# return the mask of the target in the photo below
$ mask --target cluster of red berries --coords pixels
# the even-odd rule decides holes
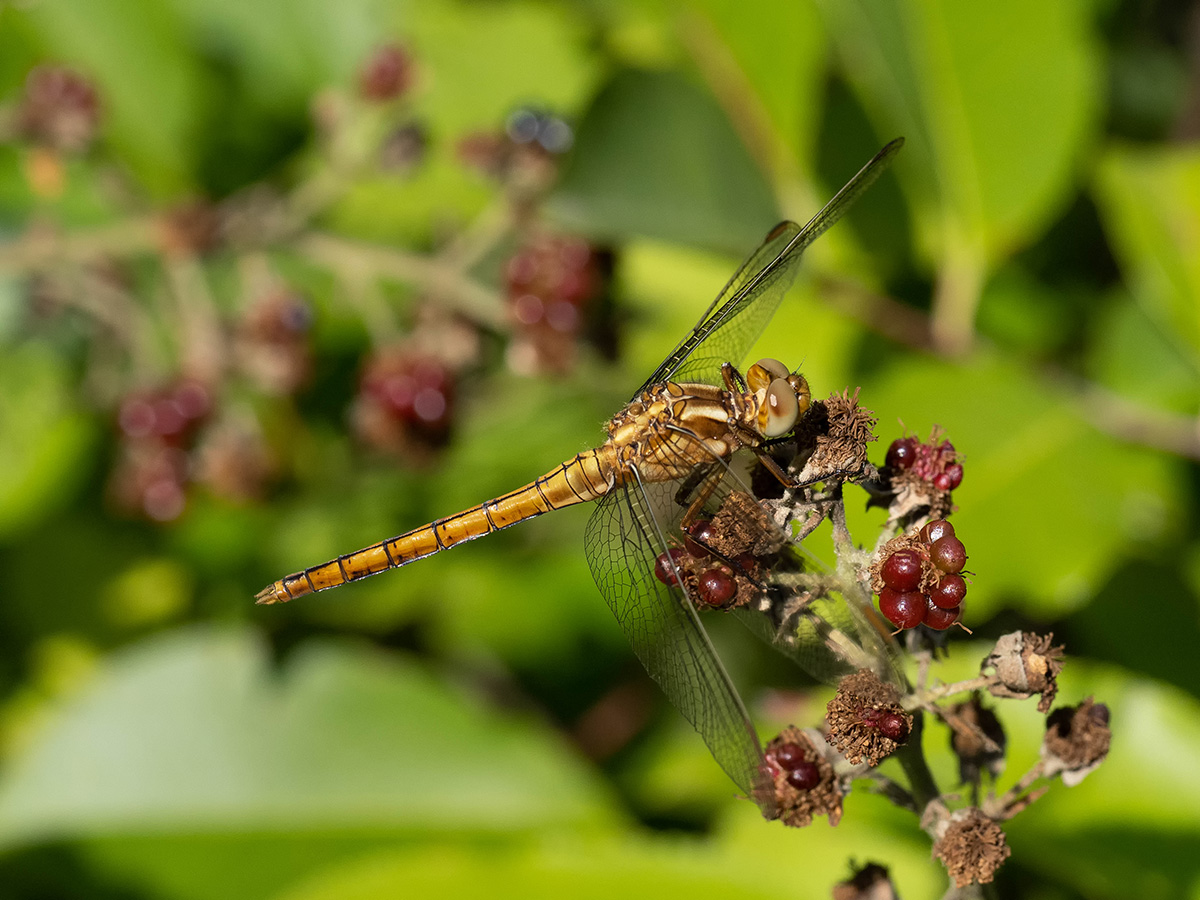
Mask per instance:
[[[173,384],[157,390],[135,393],[125,399],[118,412],[118,425],[122,437],[117,464],[111,477],[110,488],[113,498],[123,508],[158,521],[170,521],[181,515],[186,505],[186,485],[192,472],[188,452],[201,425],[210,414],[212,404],[208,387],[195,379],[181,379]]]
[[[455,398],[455,377],[449,367],[437,358],[399,345],[379,352],[370,357],[363,370],[358,394],[352,413],[352,422],[360,438],[370,446],[401,456],[442,446],[449,436]]]
[[[919,533],[918,539],[905,548],[896,550],[883,560],[878,571],[883,587],[879,592],[879,610],[898,630],[908,629],[923,624],[935,630],[944,630],[960,620],[967,586],[961,574],[967,559],[964,546],[956,536],[952,525],[946,520],[935,520],[925,525]]]
[[[820,770],[816,763],[808,759],[805,750],[797,743],[785,742],[771,749],[766,753],[768,762],[786,773],[786,780],[789,785],[799,791],[806,792],[816,787],[820,781]]]
[[[751,553],[741,553],[728,564],[720,560],[711,550],[715,536],[715,529],[711,519],[696,520],[687,530],[683,547],[673,547],[655,559],[654,574],[659,581],[671,587],[680,586],[680,578],[692,589],[697,601],[706,606],[719,609],[727,608],[736,601],[738,590],[738,576],[754,576],[759,562]]]
[[[895,472],[910,472],[917,477],[932,484],[937,490],[945,492],[953,491],[961,484],[963,477],[963,466],[958,461],[957,451],[947,439],[936,443],[936,436],[926,443],[912,436],[893,440],[887,451],[885,465]]]
[[[565,236],[543,235],[527,243],[509,259],[505,269],[506,292],[509,314],[518,331],[509,353],[510,366],[520,372],[565,371],[573,361],[576,341],[584,326],[587,303],[598,294],[602,279],[598,256],[585,240]]]

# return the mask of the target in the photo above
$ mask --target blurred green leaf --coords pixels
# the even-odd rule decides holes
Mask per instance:
[[[91,422],[75,409],[73,377],[60,356],[40,342],[28,342],[16,347],[6,347],[0,354],[0,469],[5,475],[0,481],[0,539],[43,520],[71,499],[73,493],[87,474],[87,455],[92,451],[95,435]]]
[[[1112,149],[1104,158],[1097,173],[1097,197],[1104,221],[1125,276],[1126,283],[1144,312],[1190,368],[1194,380],[1200,375],[1200,149],[1184,148],[1141,150],[1129,148]]]
[[[1096,431],[1070,402],[1045,381],[1012,364],[996,359],[981,359],[962,365],[913,359],[880,373],[864,388],[862,403],[878,414],[880,442],[873,452],[877,462],[903,427],[925,440],[933,425],[940,425],[964,459],[965,478],[953,496],[959,510],[953,519],[969,555],[968,567],[975,575],[969,590],[968,617],[988,618],[1006,604],[1025,604],[1028,613],[1044,620],[1069,612],[1094,594],[1139,542],[1160,540],[1177,529],[1182,516],[1174,463],[1158,454],[1121,443]],[[880,521],[880,513],[860,513],[849,504],[862,535],[869,536]]]
[[[870,4],[821,3],[834,43],[839,47],[843,71],[884,135],[897,130],[910,141],[897,167],[908,186],[926,253],[943,260],[955,252],[982,255],[981,263],[1001,259],[1017,246],[1029,243],[1069,197],[1078,164],[1098,123],[1100,60],[1089,23],[1090,5],[1080,2],[1047,4],[1032,0],[993,4],[926,2],[904,3],[889,1]]]
[[[160,832],[297,832],[339,829],[509,832],[533,829],[581,829],[614,822],[613,810],[591,776],[542,728],[531,722],[508,721],[449,691],[411,662],[341,646],[308,644],[289,662],[279,682],[270,674],[263,648],[248,632],[195,630],[160,637],[114,659],[86,692],[69,705],[0,781],[0,840],[9,845],[53,837]]]
[[[731,0],[702,0],[694,5],[697,13],[708,23],[744,82],[727,74],[721,52],[710,47],[703,32],[693,37],[693,54],[708,71],[709,81],[727,92],[722,102],[731,115],[743,117],[739,127],[761,163],[766,163],[779,181],[793,180],[798,172],[811,178],[811,165],[817,140],[826,58],[825,35],[817,9],[809,0],[784,4],[747,4]],[[769,136],[758,133],[765,124],[770,130]]]
[[[579,125],[575,150],[547,210],[565,226],[601,240],[640,236],[729,251],[739,255],[754,247],[779,216],[770,188],[722,112],[710,96],[676,74],[621,71],[604,86]]]
[[[620,844],[576,846],[558,844],[521,851],[461,848],[427,849],[422,851],[381,854],[335,868],[281,894],[279,900],[371,900],[400,897],[486,897],[498,900],[572,897],[581,900],[610,900],[614,897],[647,898],[687,897],[691,900],[779,897],[757,873],[729,858],[715,858],[701,843],[677,841],[671,843],[642,840]]]

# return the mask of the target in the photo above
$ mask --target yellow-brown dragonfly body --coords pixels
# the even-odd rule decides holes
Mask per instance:
[[[702,516],[711,516],[733,492],[753,497],[730,464],[734,456],[749,451],[782,482],[789,478],[766,452],[776,439],[786,437],[810,402],[808,383],[775,360],[761,360],[742,375],[735,369],[792,285],[803,250],[840,217],[891,160],[903,142],[900,138],[884,147],[808,224],[780,223],[736,273],[697,323],[607,427],[607,439],[517,490],[399,536],[278,580],[257,595],[258,603],[275,604],[398,567],[554,509],[595,500],[596,506],[585,531],[585,551],[594,579],[639,659],[673,704],[700,733],[718,763],[769,818],[775,815],[772,784],[757,733],[697,614],[698,603],[672,556]],[[794,652],[805,635],[823,656],[822,647],[834,651],[835,665],[856,669],[861,663],[835,651],[854,642],[855,623],[865,615],[848,608],[849,633],[826,602],[762,573],[762,606],[745,622],[785,652]],[[793,657],[820,678],[833,670],[795,651]],[[871,639],[869,626],[857,632]]]
[[[787,431],[809,404],[808,384],[798,375],[789,375],[776,360],[764,360],[751,369],[750,380],[757,390],[722,389],[709,384],[664,382],[644,390],[606,425],[608,438],[600,447],[585,451],[519,489],[404,534],[280,579],[255,596],[259,604],[279,603],[398,567],[555,509],[599,499],[634,478],[653,483],[679,480],[716,460],[728,460],[738,449],[759,447],[763,441]],[[736,388],[736,376],[731,373],[729,383]]]

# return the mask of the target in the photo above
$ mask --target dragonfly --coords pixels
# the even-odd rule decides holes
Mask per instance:
[[[864,659],[878,658],[869,645],[880,637],[859,611],[835,607],[836,599],[807,594],[793,564],[769,591],[770,567],[749,556],[705,547],[701,532],[725,506],[752,494],[734,460],[750,457],[786,486],[790,477],[771,456],[770,448],[788,437],[812,401],[808,381],[775,359],[760,360],[742,374],[738,367],[792,285],[804,250],[845,213],[893,159],[904,142],[901,137],[884,146],[808,223],[780,222],[739,268],[698,321],[606,427],[607,439],[514,491],[394,537],[279,579],[255,595],[259,604],[282,603],[404,565],[556,509],[596,501],[585,531],[585,552],[595,582],[647,672],[702,737],[717,763],[769,819],[774,817],[773,788],[757,731],[701,620],[699,609],[715,606],[713,591],[726,601],[732,587],[751,584],[757,604],[737,613],[750,627],[820,677],[855,668]],[[721,558],[725,578],[702,582],[685,570],[684,546]],[[763,531],[779,527],[762,521]]]

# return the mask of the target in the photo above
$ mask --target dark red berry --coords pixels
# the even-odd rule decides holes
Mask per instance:
[[[887,713],[881,718],[878,728],[882,735],[898,743],[906,739],[908,732],[907,722],[904,717],[896,713]]]
[[[941,631],[948,628],[958,621],[961,616],[961,606],[950,609],[943,609],[929,600],[925,609],[922,623],[933,630]]]
[[[931,544],[944,537],[955,535],[954,526],[949,521],[939,519],[927,523],[921,530],[919,534],[921,540]]]
[[[961,484],[963,477],[963,465],[955,463],[946,467],[944,474],[949,479],[949,485],[947,490],[954,490]]]
[[[676,572],[685,554],[684,549],[675,547],[658,556],[655,561],[654,574],[659,581],[669,586],[675,586],[679,583]]]
[[[940,491],[947,492],[951,490],[951,482],[949,476],[945,473],[940,473],[935,475],[932,482],[934,487]]]
[[[872,707],[864,710],[861,714],[860,719],[863,725],[870,727],[877,727],[882,719],[884,712],[879,709]]]
[[[916,460],[918,443],[915,438],[907,437],[894,440],[889,447],[885,460],[886,465],[895,469],[909,469]]]
[[[788,772],[786,780],[790,786],[800,791],[810,791],[820,783],[820,772],[818,767],[815,763],[807,761],[801,761],[797,766]]]
[[[934,605],[947,610],[956,609],[963,602],[967,588],[965,580],[959,574],[945,574],[930,591],[928,596]]]
[[[923,595],[916,591],[900,592],[885,587],[879,594],[879,610],[889,621],[899,629],[913,628],[920,624],[925,614],[926,601]]]
[[[934,565],[943,572],[954,574],[962,571],[967,559],[964,546],[961,541],[954,536],[944,536],[933,542],[930,552],[930,558]]]
[[[899,592],[915,590],[919,585],[921,578],[922,567],[921,556],[914,550],[899,550],[888,557],[883,563],[880,569],[880,576],[887,587]]]
[[[399,96],[411,86],[414,78],[414,66],[411,58],[405,50],[395,45],[380,47],[365,64],[359,76],[359,91],[363,98],[374,101],[386,101]]]
[[[717,533],[710,519],[701,519],[692,523],[687,530],[688,536],[685,540],[685,547],[690,554],[699,559],[707,558],[710,554],[710,549]]]
[[[805,761],[805,751],[797,744],[788,742],[780,745],[772,751],[772,755],[779,767],[788,771],[794,770],[799,765]]]
[[[736,593],[736,583],[732,575],[722,568],[712,568],[701,574],[698,587],[699,598],[702,603],[715,607],[724,607],[733,599]]]

